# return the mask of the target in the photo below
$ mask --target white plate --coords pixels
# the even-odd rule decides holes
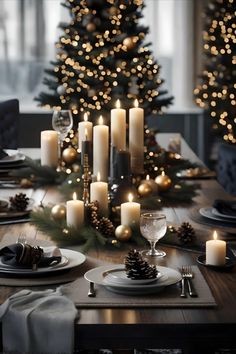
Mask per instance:
[[[25,155],[21,152],[19,150],[5,149],[3,150],[9,155],[1,159],[0,160],[0,165],[9,164],[19,162],[21,162],[25,160]]]
[[[226,220],[226,219],[219,216],[214,215],[212,212],[212,207],[207,207],[209,208],[203,208],[199,209],[199,213],[203,216],[212,220],[219,221],[226,223],[230,223],[231,224],[236,223],[236,220],[232,221],[234,220]]]
[[[156,278],[150,279],[132,279],[128,278],[125,269],[124,271],[124,266],[123,268],[113,269],[111,269],[103,273],[104,281],[105,283],[109,285],[116,284],[120,284],[127,285],[125,284],[134,285],[141,285],[148,284],[154,282],[162,276],[161,273],[158,274]]]
[[[10,266],[3,263],[2,264],[1,257],[0,258],[0,273],[4,273],[14,275],[28,275],[32,276],[33,275],[37,276],[38,275],[51,273],[55,272],[68,270],[83,264],[86,259],[85,255],[79,252],[67,249],[60,249],[62,256],[62,261],[54,266],[39,268],[36,270],[18,268],[14,268]]]
[[[119,293],[129,295],[139,295],[146,294],[155,293],[163,289],[164,287],[175,284],[181,280],[181,274],[177,271],[171,268],[159,266],[156,268],[161,272],[162,276],[154,282],[147,284],[138,284],[134,285],[130,284],[115,284],[107,283],[104,279],[104,273],[111,270],[111,266],[103,266],[95,268],[85,273],[84,277],[88,281],[93,282],[97,284],[105,286],[108,290]],[[120,264],[112,267],[112,269],[119,269],[124,266]]]
[[[223,218],[229,221],[236,222],[236,216],[223,214],[218,211],[217,209],[213,208],[212,209],[212,214],[219,217]]]
[[[8,208],[7,208],[4,210],[0,211],[0,220],[3,219],[8,219],[22,217],[28,215],[32,210],[35,205],[35,200],[31,198],[29,198],[29,202],[27,207],[26,210],[22,211],[11,210],[9,209],[10,203],[10,201],[6,200],[5,200],[8,204]],[[1,201],[4,201],[4,199],[1,199]]]

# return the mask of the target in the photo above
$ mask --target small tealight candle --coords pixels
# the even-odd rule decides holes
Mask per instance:
[[[139,225],[140,219],[140,204],[136,202],[133,202],[133,197],[131,193],[130,193],[128,197],[129,202],[123,203],[121,205],[121,224],[124,225],[130,226],[135,225]]]
[[[100,211],[102,215],[107,215],[108,211],[108,183],[100,181],[100,173],[98,172],[97,178],[97,182],[94,182],[90,184],[90,201],[98,201],[99,205],[99,211]]]
[[[206,242],[206,264],[209,265],[220,266],[225,264],[226,250],[226,242],[222,240],[218,240],[216,231],[214,231],[213,236],[213,240],[210,240]]]
[[[77,198],[76,193],[73,193],[73,200],[71,200],[67,201],[66,206],[66,215],[67,225],[71,227],[77,228],[77,229],[81,227],[84,221],[84,202],[80,200],[77,200]]]

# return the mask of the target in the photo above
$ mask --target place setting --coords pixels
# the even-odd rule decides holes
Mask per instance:
[[[13,169],[19,168],[23,166],[24,164],[25,159],[25,155],[19,150],[9,149],[0,149],[0,173],[4,173],[2,174],[9,172]]]

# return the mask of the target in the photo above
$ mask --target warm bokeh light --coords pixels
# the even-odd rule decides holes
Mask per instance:
[[[128,201],[131,202],[133,201],[133,196],[130,192],[128,196]]]

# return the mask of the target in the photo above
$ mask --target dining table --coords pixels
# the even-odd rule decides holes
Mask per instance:
[[[128,296],[127,303],[122,302],[117,305],[110,305],[109,302],[98,306],[93,300],[80,303],[80,299],[75,293],[76,305],[79,310],[79,316],[75,323],[75,340],[74,347],[76,352],[80,350],[95,350],[103,348],[124,351],[164,348],[179,348],[185,353],[197,354],[212,353],[219,349],[236,348],[236,267],[218,270],[213,267],[208,267],[198,263],[197,259],[202,251],[160,242],[160,248],[166,252],[166,256],[156,261],[158,266],[168,267],[178,270],[184,265],[189,265],[200,273],[210,290],[214,303],[209,305],[184,305],[185,299],[179,298],[176,305],[159,305],[153,294],[148,302],[139,304],[137,296],[133,296],[135,305],[131,305],[132,299]],[[218,224],[203,222],[195,216],[201,207],[211,206],[216,199],[235,200],[235,198],[226,193],[215,178],[203,178],[199,177],[186,183],[199,183],[198,192],[192,203],[168,203],[161,209],[167,218],[168,224],[179,225],[184,222],[189,222],[197,231],[198,235],[204,235],[203,240],[211,239],[214,229],[218,232],[219,236],[226,241],[234,257],[236,246],[236,227],[227,228]],[[24,235],[39,242],[49,240],[48,234],[40,232],[30,222],[0,225],[0,238],[1,242],[9,237]],[[97,248],[88,251],[86,263],[97,265],[123,263],[127,250],[121,249],[114,250]],[[52,205],[65,200],[56,186],[51,185],[26,190],[36,204]],[[182,137],[178,134],[181,144],[181,156],[194,162],[203,164]],[[2,303],[11,295],[21,290],[22,286],[8,286],[0,284],[0,302]],[[166,149],[171,138],[176,135],[169,133],[158,133],[157,142]],[[27,156],[34,158],[40,158],[40,148],[22,148],[21,151]],[[24,188],[5,188],[0,190],[1,198],[6,197],[25,190]],[[87,269],[85,265],[75,282],[79,286],[85,286],[87,291],[88,285],[83,279],[83,269]],[[48,285],[32,286],[26,288],[37,289],[55,288],[59,285]],[[179,283],[174,290],[180,295],[181,288]],[[114,300],[111,293],[109,299],[112,304]]]

